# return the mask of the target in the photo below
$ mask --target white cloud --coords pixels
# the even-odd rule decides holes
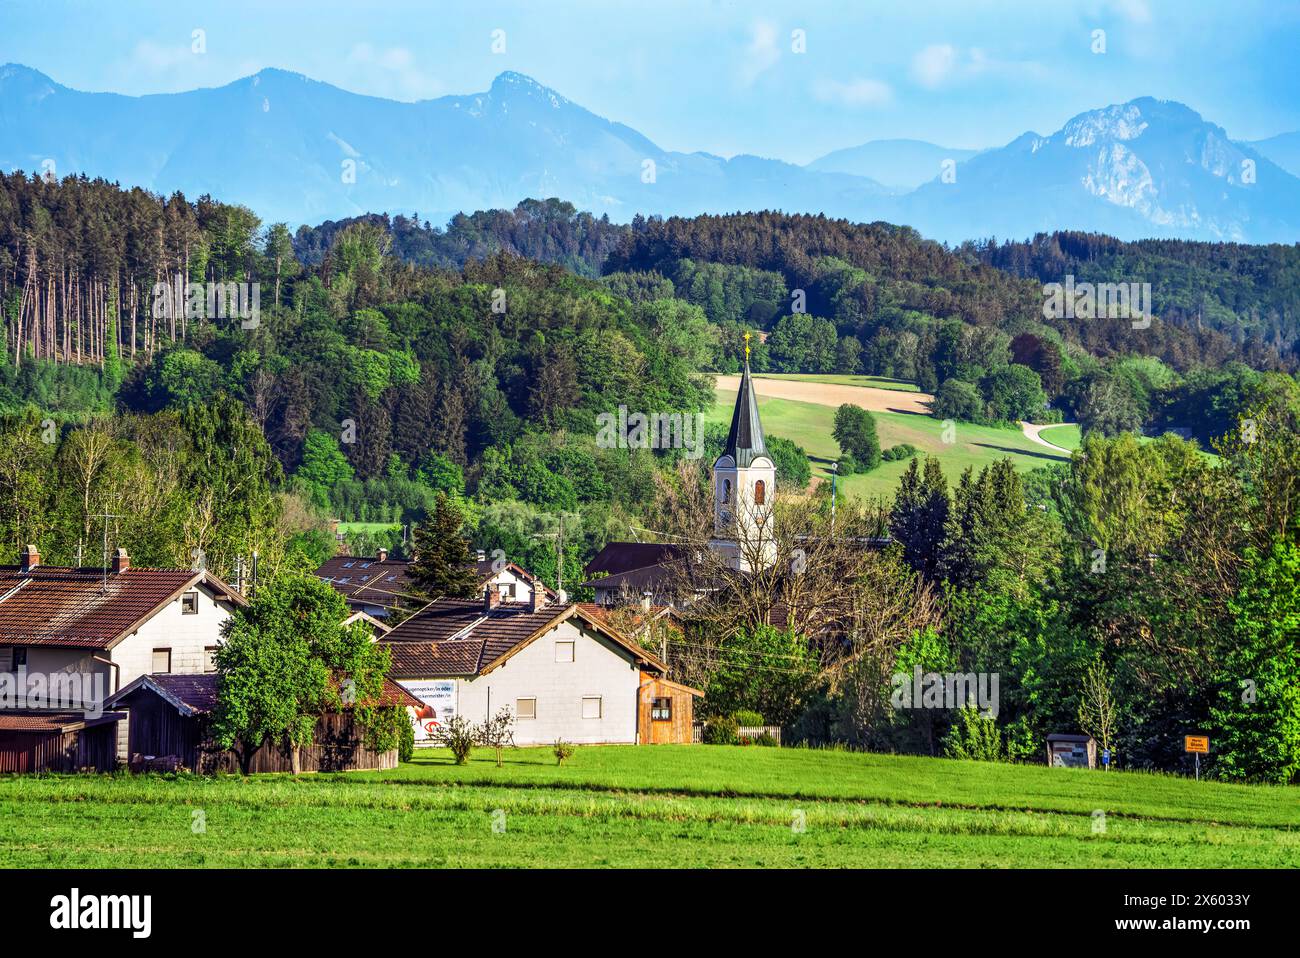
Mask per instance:
[[[445,92],[441,81],[420,69],[412,52],[405,47],[376,48],[369,43],[363,42],[353,46],[347,57],[347,63],[364,74],[363,85],[379,95],[386,95],[400,99],[413,100],[435,97]]]
[[[760,75],[772,67],[779,60],[780,54],[778,43],[778,27],[770,21],[760,20],[752,24],[750,41],[740,68],[740,80],[743,86],[751,86]]]
[[[933,89],[941,85],[952,73],[957,63],[957,52],[951,44],[934,44],[926,47],[916,54],[912,62],[912,77],[922,86]]]
[[[983,48],[975,47],[962,51],[949,44],[934,44],[924,48],[913,57],[910,75],[917,84],[928,89],[936,89],[952,82],[988,76],[1026,80],[1041,79],[1049,73],[1042,64],[1032,60],[1004,60],[992,55]]]
[[[813,94],[822,102],[832,102],[851,107],[880,107],[888,105],[893,100],[893,91],[889,85],[881,81],[865,78],[856,78],[848,81],[824,79],[817,81],[813,87]]]

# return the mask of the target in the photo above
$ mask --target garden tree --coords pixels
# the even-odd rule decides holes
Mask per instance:
[[[430,737],[434,743],[450,750],[457,765],[465,765],[476,742],[476,727],[464,716],[457,714],[435,726]]]
[[[494,750],[496,759],[497,767],[502,767],[503,751],[506,747],[515,747],[513,736],[514,717],[509,706],[500,709],[493,717],[486,719],[475,728],[474,733],[475,744]]]
[[[860,471],[868,471],[877,467],[881,460],[881,453],[874,416],[864,408],[851,404],[843,404],[836,411],[832,435],[843,452],[852,457]]]
[[[810,646],[807,638],[794,632],[768,625],[736,630],[720,643],[716,662],[708,683],[703,707],[706,714],[729,715],[741,709],[760,711],[772,724],[784,724],[797,717],[819,671],[819,656]]]
[[[1266,553],[1248,547],[1238,593],[1229,604],[1232,638],[1220,669],[1219,692],[1212,709],[1216,738],[1214,768],[1216,775],[1230,780],[1263,781],[1285,784],[1300,778],[1300,545],[1279,540]]]
[[[1081,730],[1095,739],[1106,752],[1111,750],[1116,731],[1117,707],[1110,673],[1104,661],[1098,656],[1089,666],[1083,680],[1078,711],[1078,722]]]
[[[943,381],[930,404],[930,413],[933,418],[944,420],[952,420],[979,423],[986,421],[984,400],[978,389],[970,383],[950,378]]]
[[[477,592],[478,578],[475,569],[475,558],[469,548],[469,540],[463,535],[464,515],[451,498],[444,493],[438,493],[434,510],[428,521],[416,527],[413,538],[413,559],[407,571],[412,599],[420,606],[435,598],[473,598]]]
[[[322,715],[349,706],[370,741],[388,748],[396,747],[400,721],[405,721],[405,710],[378,707],[389,662],[388,650],[373,640],[364,624],[342,625],[350,610],[337,590],[311,575],[284,575],[264,585],[248,606],[237,609],[223,627],[224,643],[217,649],[218,697],[211,728],[217,745],[237,751],[242,771],[247,774],[254,753],[267,742],[277,744],[290,758],[294,774],[300,772],[300,748],[312,744],[315,726]]]
[[[1028,367],[1016,363],[996,368],[980,381],[980,390],[986,402],[989,417],[994,420],[1017,421],[1042,421],[1046,400],[1038,374]]]
[[[890,515],[889,528],[891,537],[902,546],[903,556],[908,565],[929,580],[937,579],[944,544],[947,538],[947,525],[951,504],[947,481],[937,458],[927,456],[923,473],[916,458],[912,459],[900,482]]]
[[[951,672],[957,662],[951,646],[932,624],[890,642],[869,648],[846,669],[839,684],[840,698],[829,719],[828,733],[861,748],[885,751],[900,751],[936,755],[938,744],[949,721],[943,710],[901,707],[909,704],[914,669],[919,666],[922,673]],[[907,697],[896,701],[901,689]]]

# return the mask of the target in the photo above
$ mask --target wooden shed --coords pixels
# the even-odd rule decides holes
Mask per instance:
[[[209,720],[217,702],[217,674],[195,675],[156,674],[143,676],[109,699],[114,708],[125,708],[129,714],[129,765],[134,770],[181,767],[204,774],[241,771],[237,753],[217,747],[209,736]],[[396,768],[398,761],[396,749],[380,752],[367,748],[350,708],[322,716],[315,725],[313,745],[299,750],[300,770],[306,772]],[[274,743],[265,744],[253,755],[249,772],[292,772],[292,760]],[[381,705],[418,707],[421,703],[399,686],[387,680]]]
[[[703,692],[654,674],[642,671],[638,704],[638,742],[642,744],[691,744],[693,740],[693,698],[703,696]]]
[[[114,771],[117,763],[117,724],[126,715],[108,711],[94,717],[75,711],[7,710],[0,713],[0,772],[41,772]]]

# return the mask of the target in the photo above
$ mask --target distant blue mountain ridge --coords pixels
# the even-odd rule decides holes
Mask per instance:
[[[1027,132],[1003,147],[976,152],[912,140],[877,140],[833,152],[804,166],[750,155],[730,157],[664,150],[629,126],[599,117],[524,74],[502,72],[486,92],[408,103],[351,93],[295,73],[270,68],[222,87],[136,97],[71,90],[32,68],[10,64],[0,67],[0,170],[86,174],[166,194],[177,191],[248,205],[266,221],[312,224],[369,212],[405,212],[440,224],[457,212],[512,207],[522,198],[555,196],[621,223],[639,214],[684,215],[770,209],[909,224],[926,236],[954,243],[977,237],[1023,238],[1043,229],[1096,230],[1127,239],[1150,237],[1293,243],[1300,238],[1300,133],[1250,143],[1238,142],[1182,103],[1143,98],[1079,114],[1050,136]]]

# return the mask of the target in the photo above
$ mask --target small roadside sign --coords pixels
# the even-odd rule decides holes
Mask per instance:
[[[1185,752],[1207,754],[1209,751],[1209,740],[1207,736],[1185,736]]]

